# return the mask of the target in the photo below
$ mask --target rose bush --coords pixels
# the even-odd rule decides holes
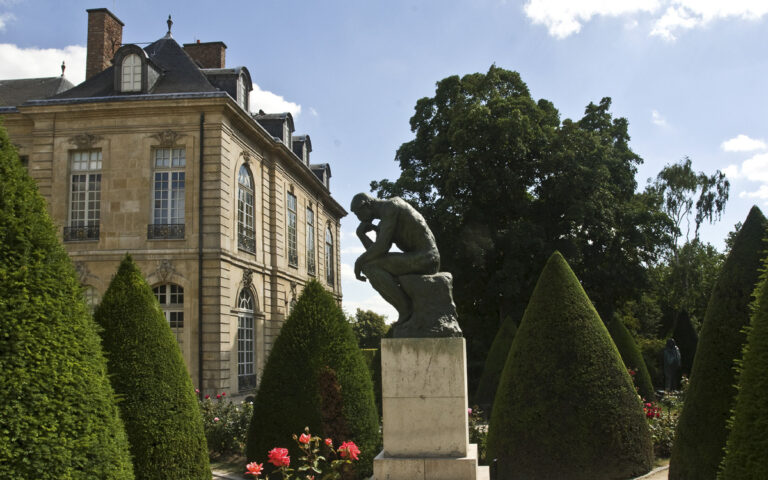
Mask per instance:
[[[226,393],[222,392],[215,395],[216,399],[212,399],[210,394],[205,395],[204,399],[198,401],[203,420],[203,424],[210,457],[214,459],[231,454],[243,455],[244,451],[248,428],[253,410],[253,404],[249,402],[236,403],[229,400],[224,400]]]
[[[300,436],[294,434],[293,438],[301,453],[299,459],[300,465],[291,469],[291,459],[287,448],[275,447],[268,452],[268,461],[277,469],[264,478],[268,479],[272,477],[288,480],[341,480],[347,469],[358,457],[361,452],[354,442],[346,441],[341,444],[338,449],[333,449],[333,441],[329,438],[323,439],[311,435],[308,426]],[[263,472],[263,463],[251,462],[246,465],[246,475],[260,476]]]

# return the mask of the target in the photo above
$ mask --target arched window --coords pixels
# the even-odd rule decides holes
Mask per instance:
[[[88,307],[91,313],[93,314],[95,307],[99,304],[100,300],[99,294],[93,286],[83,286],[83,296]]]
[[[330,226],[326,229],[325,244],[325,261],[326,279],[328,284],[334,285],[334,261],[333,242],[333,238]]]
[[[129,54],[123,58],[121,69],[121,90],[124,92],[134,92],[141,91],[141,76],[142,64],[141,60],[137,54]]]
[[[238,248],[255,253],[254,202],[254,193],[253,180],[247,167],[243,165],[239,168],[238,181]]]
[[[254,300],[252,295],[247,289],[243,289],[238,296],[238,331],[237,335],[238,367],[238,387],[239,391],[243,391],[252,389],[256,387],[255,361],[254,340],[255,336],[254,319]]]
[[[153,291],[159,303],[167,321],[179,344],[180,348],[183,352],[184,305],[184,289],[180,285],[174,284],[164,284],[153,287]]]

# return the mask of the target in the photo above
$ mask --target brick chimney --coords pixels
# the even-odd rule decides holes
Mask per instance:
[[[88,9],[87,57],[86,62],[86,80],[101,72],[110,66],[115,53],[122,43],[122,31],[124,24],[111,12],[105,8],[99,8],[95,9]]]
[[[199,39],[196,43],[192,43],[184,44],[183,47],[187,54],[194,60],[200,64],[202,68],[225,68],[225,63],[226,45],[220,41],[200,43]]]

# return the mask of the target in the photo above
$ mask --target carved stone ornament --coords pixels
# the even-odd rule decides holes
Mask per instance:
[[[248,165],[250,164],[252,158],[250,152],[244,150],[240,153],[243,158],[245,164]]]
[[[178,140],[186,135],[175,131],[170,129],[165,130],[160,132],[149,136],[156,139],[160,147],[172,147],[177,145]]]
[[[167,259],[163,259],[158,262],[158,267],[155,273],[159,280],[164,283],[168,283],[172,276],[177,273],[173,265],[172,261]]]
[[[83,133],[70,137],[68,141],[79,149],[88,149],[93,148],[94,145],[102,140],[102,137],[92,134],[87,133]]]
[[[78,276],[79,282],[84,285],[88,283],[87,280],[91,276],[90,272],[86,263],[81,261],[77,261],[73,263]]]
[[[242,283],[244,288],[246,288],[252,286],[252,283],[253,271],[249,269],[244,269]]]

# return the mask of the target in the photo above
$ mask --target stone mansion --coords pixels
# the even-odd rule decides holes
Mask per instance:
[[[267,355],[296,298],[310,279],[317,279],[341,302],[339,240],[341,219],[347,212],[329,193],[330,165],[310,163],[311,142],[309,135],[295,135],[291,113],[250,113],[248,106],[252,83],[248,68],[225,66],[226,45],[221,42],[178,44],[171,35],[171,18],[166,35],[145,47],[122,43],[123,23],[106,8],[88,10],[88,30],[86,80],[76,87],[62,78],[0,80],[0,117],[28,170],[37,183],[65,247],[74,262],[88,301],[94,306],[108,286],[124,254],[130,253],[152,286],[180,346],[194,384],[205,393],[247,394],[257,386]]]

